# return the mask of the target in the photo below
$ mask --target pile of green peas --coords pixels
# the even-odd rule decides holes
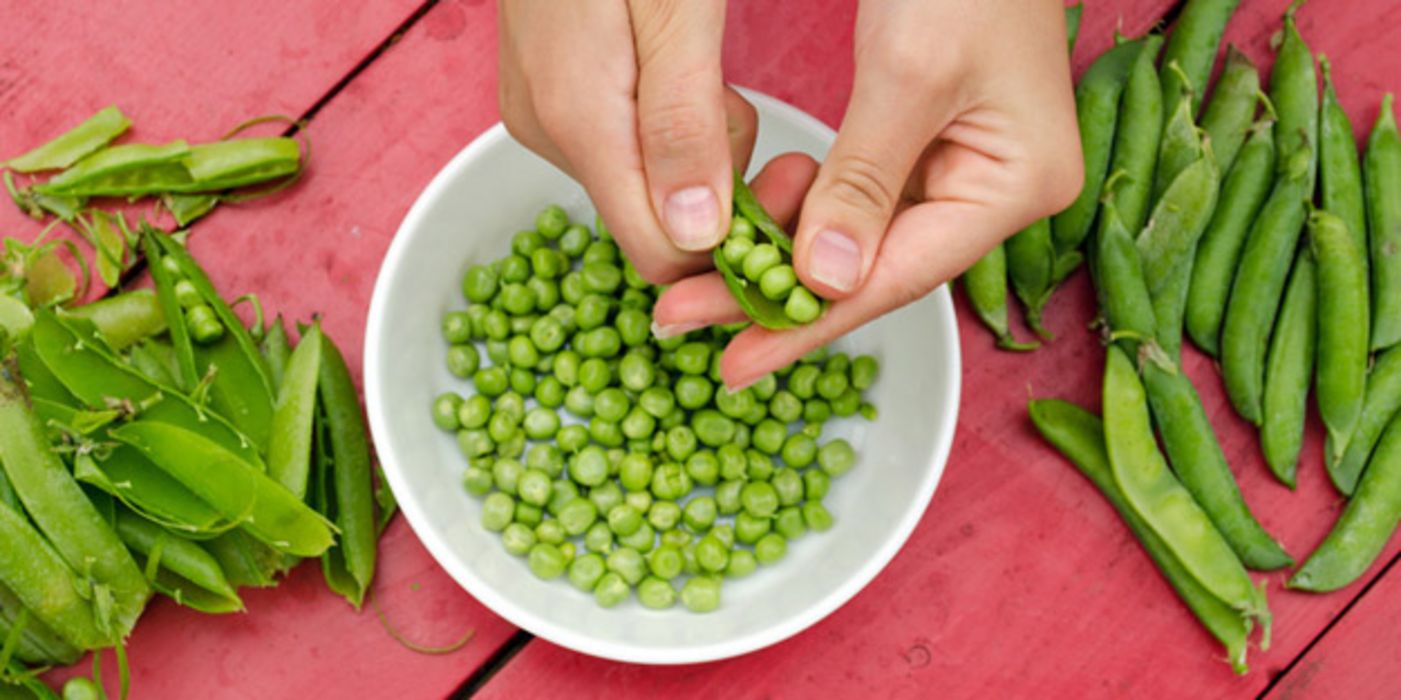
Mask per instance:
[[[651,308],[660,289],[642,280],[598,222],[598,236],[553,204],[539,213],[534,228],[513,235],[510,255],[490,264],[469,266],[462,283],[467,309],[447,312],[442,322],[449,372],[472,383],[471,394],[442,393],[431,404],[436,426],[453,433],[469,464],[463,476],[466,491],[482,499],[481,522],[540,579],[564,578],[606,608],[617,605],[635,593],[642,606],[661,610],[679,603],[695,613],[717,609],[724,578],[740,578],[785,557],[789,540],[831,528],[834,518],[822,503],[832,480],[854,467],[857,453],[846,439],[820,440],[827,420],[858,415],[874,421],[877,409],[861,397],[878,377],[877,360],[820,350],[740,391],[728,392],[719,378],[719,354],[738,327],[711,328],[659,341],[651,333]]]
[[[174,293],[185,317],[185,321],[190,333],[190,337],[196,342],[205,345],[211,344],[223,338],[225,330],[211,306],[207,303],[196,287],[187,279],[176,261],[168,257],[163,260],[166,271],[175,280]]]
[[[821,313],[822,307],[816,296],[799,282],[789,256],[771,242],[756,242],[756,226],[737,211],[733,216],[729,232],[720,250],[726,262],[752,284],[756,284],[765,298],[782,304],[784,315],[796,323],[802,324],[814,321]]]

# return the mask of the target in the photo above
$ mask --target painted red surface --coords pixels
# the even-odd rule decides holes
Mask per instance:
[[[482,695],[495,698],[618,696],[890,697],[1039,695],[1049,697],[1254,697],[1362,591],[1361,583],[1328,597],[1284,592],[1280,573],[1267,577],[1277,624],[1273,649],[1252,655],[1252,674],[1238,679],[1094,489],[1037,438],[1024,417],[1027,395],[1064,397],[1096,407],[1103,352],[1085,327],[1093,308],[1088,283],[1080,276],[1054,301],[1046,320],[1059,339],[1032,357],[997,352],[960,300],[965,392],[958,437],[945,477],[923,522],[892,565],[846,607],[790,641],[739,659],[692,667],[651,668],[610,663],[533,640],[485,685]],[[378,262],[417,192],[455,152],[496,120],[494,4],[444,0],[328,103],[308,128],[317,148],[308,178],[284,195],[247,206],[222,209],[197,227],[191,246],[227,293],[258,292],[269,307],[301,319],[317,311],[357,367],[365,314]],[[353,12],[330,0],[307,2],[64,5],[6,10],[0,42],[0,151],[16,150],[62,128],[54,123],[116,100],[135,118],[145,138],[212,135],[251,113],[304,111],[412,11],[411,3],[368,3]],[[248,614],[213,620],[160,602],[131,640],[136,697],[442,697],[461,684],[514,630],[455,587],[399,522],[387,537],[377,597],[396,626],[418,642],[444,644],[473,627],[478,637],[458,654],[432,658],[406,652],[387,636],[372,613],[356,614],[322,589],[316,570],[304,567],[279,589],[248,594]],[[731,3],[725,60],[729,80],[777,95],[836,125],[850,90],[853,1],[821,0],[803,3]],[[1186,361],[1252,508],[1298,557],[1321,541],[1341,506],[1322,473],[1320,427],[1311,425],[1297,492],[1270,479],[1251,428],[1234,416],[1207,359],[1189,350]],[[1391,0],[1316,0],[1300,12],[1300,26],[1311,45],[1332,57],[1344,104],[1364,132],[1401,64],[1401,4]],[[1392,575],[1373,588],[1276,688],[1312,695],[1348,674],[1392,675],[1396,624],[1386,624],[1401,600],[1401,586]],[[1102,0],[1087,7],[1077,67],[1110,44],[1115,26],[1132,35],[1152,25],[1169,0]],[[1264,64],[1285,0],[1246,0],[1228,35]],[[0,233],[30,228],[12,208],[0,207]],[[1364,697],[1384,687],[1353,684],[1336,697]]]

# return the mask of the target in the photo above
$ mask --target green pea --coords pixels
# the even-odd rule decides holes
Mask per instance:
[[[511,554],[517,556],[525,556],[537,542],[534,531],[529,527],[520,523],[514,522],[505,527],[501,535],[502,542],[506,550]]]
[[[564,573],[567,561],[560,549],[555,545],[544,542],[537,542],[528,552],[528,564],[532,573],[539,578],[546,580],[557,578]]]
[[[589,420],[588,429],[590,437],[596,442],[606,447],[619,448],[624,444],[625,438],[618,423],[605,420],[597,416]]]
[[[792,266],[787,264],[778,264],[763,272],[758,282],[762,295],[769,299],[777,301],[787,298],[789,294],[798,284],[796,274]]]
[[[802,518],[807,528],[815,532],[825,532],[833,526],[833,517],[820,501],[810,500],[801,506]]]
[[[803,403],[796,395],[787,390],[778,390],[769,402],[768,411],[776,420],[785,423],[795,422],[802,417]]]
[[[491,309],[484,304],[476,303],[471,303],[463,313],[468,321],[470,328],[469,340],[480,340],[485,338],[486,334],[484,326],[485,320]]]
[[[695,546],[695,555],[697,562],[703,571],[712,572],[722,572],[728,564],[729,556],[729,548],[718,538],[713,534],[708,534],[697,542]]]
[[[511,415],[499,412],[495,412],[489,420],[486,431],[493,441],[499,444],[510,440],[519,430],[519,424]]]
[[[735,516],[734,527],[736,539],[743,544],[753,544],[770,532],[772,527],[772,518],[755,516],[746,511],[741,511]]]
[[[663,418],[672,412],[675,407],[675,397],[672,391],[660,386],[653,386],[643,391],[639,396],[638,405],[649,414],[657,418]]]
[[[432,407],[433,420],[436,426],[444,430],[455,431],[461,426],[458,417],[458,412],[464,402],[462,398],[456,394],[447,391],[435,398]]]
[[[655,429],[656,419],[639,406],[633,406],[620,424],[623,435],[630,440],[642,440],[651,436]]]
[[[529,469],[520,474],[515,488],[521,500],[528,504],[542,507],[548,503],[552,488],[552,478],[543,470]]]
[[[483,496],[490,492],[494,486],[494,482],[489,470],[481,467],[469,466],[464,473],[463,481],[465,490],[475,496]]]
[[[803,486],[803,493],[807,499],[819,501],[825,497],[830,489],[830,478],[827,473],[821,469],[807,469],[802,472]]]
[[[726,577],[738,579],[743,578],[754,572],[759,565],[753,552],[747,549],[736,549],[731,552],[730,560],[725,572]]]
[[[524,473],[524,466],[514,459],[498,459],[493,464],[492,471],[495,487],[500,491],[513,496],[517,495],[519,482]]]
[[[560,479],[553,482],[551,497],[545,509],[552,515],[557,516],[561,509],[570,502],[580,497],[578,487],[571,480]]]
[[[512,522],[515,506],[515,500],[506,493],[496,492],[486,496],[482,503],[481,522],[482,526],[491,532],[501,532]]]
[[[584,539],[585,548],[590,551],[605,554],[611,551],[613,543],[613,534],[606,522],[599,521],[593,524],[586,533]]]
[[[500,294],[504,293],[505,287],[510,284],[522,284],[529,278],[531,271],[529,259],[513,253],[500,261],[500,271],[501,289],[498,293],[498,300],[500,300]]]
[[[545,246],[545,239],[539,232],[532,230],[520,230],[512,236],[511,247],[513,253],[529,258],[537,250]]]
[[[669,580],[679,576],[684,566],[684,557],[680,547],[665,544],[653,550],[647,558],[649,569],[653,575],[662,579]]]
[[[664,609],[672,607],[675,603],[677,595],[675,590],[669,582],[654,576],[648,576],[642,580],[638,587],[638,600],[645,607],[652,609]]]
[[[595,506],[598,513],[605,514],[618,505],[624,502],[624,495],[618,484],[610,480],[599,486],[589,489],[588,498]]]
[[[614,325],[624,345],[631,347],[636,347],[644,345],[650,337],[650,318],[646,310],[626,307],[619,310],[614,320]]]
[[[718,514],[718,509],[715,498],[708,496],[700,496],[690,500],[686,505],[683,511],[682,516],[685,525],[693,531],[700,532],[707,530],[714,524]]]
[[[818,367],[807,365],[803,365],[793,370],[788,380],[787,389],[800,399],[807,400],[813,398],[816,394],[816,384],[822,373]]]
[[[555,445],[546,443],[532,445],[527,454],[525,463],[528,469],[539,470],[552,479],[559,477],[563,470],[563,457],[559,448]]]
[[[651,494],[657,498],[669,500],[678,500],[690,492],[693,486],[691,478],[680,464],[672,463],[667,463],[659,466],[654,471],[651,487]]]
[[[740,479],[730,479],[719,484],[716,489],[714,497],[719,515],[733,515],[741,511],[741,492],[746,482]]]
[[[540,236],[552,240],[560,238],[570,224],[568,215],[561,206],[552,204],[541,210],[537,215],[535,221],[535,226]]]
[[[788,437],[782,446],[781,455],[785,463],[791,467],[800,468],[812,463],[817,454],[818,450],[815,440],[800,431]]]
[[[710,359],[710,348],[708,344],[703,342],[688,342],[677,349],[673,354],[676,369],[684,374],[695,375],[701,375],[707,371]]]
[[[635,585],[642,580],[647,570],[643,555],[636,550],[625,546],[616,549],[608,555],[606,562],[609,570],[619,575],[629,585]]]
[[[564,404],[565,408],[574,415],[581,418],[591,418],[594,412],[595,398],[584,386],[575,386],[566,393]]]
[[[722,246],[721,253],[725,261],[733,268],[738,268],[742,266],[744,260],[756,245],[752,239],[746,238],[728,237]]]
[[[779,507],[779,497],[777,492],[771,484],[765,481],[754,481],[745,485],[742,490],[740,496],[742,506],[745,512],[757,517],[766,518],[772,516]]]
[[[736,444],[731,443],[720,447],[716,452],[716,457],[719,464],[719,477],[728,480],[743,478],[746,474],[748,461],[743,448]]]
[[[648,491],[636,491],[627,493],[624,498],[624,502],[634,508],[640,513],[647,512],[650,508],[653,501],[652,494]]]
[[[594,262],[585,264],[581,270],[586,290],[592,293],[607,294],[612,294],[622,285],[622,270],[615,265],[607,262]]]
[[[732,420],[719,412],[712,409],[703,409],[695,414],[692,419],[694,435],[702,444],[712,447],[717,447],[729,443],[733,437],[735,424]]]
[[[774,245],[767,243],[759,243],[754,246],[745,257],[741,264],[741,269],[745,278],[754,283],[758,283],[765,272],[771,268],[778,265],[782,262],[782,256],[779,250]]]
[[[760,539],[754,546],[754,555],[759,564],[767,565],[775,563],[784,557],[787,551],[787,541],[783,536],[777,533],[771,532]]]
[[[833,413],[831,404],[821,399],[811,399],[804,404],[803,418],[805,422],[821,424],[830,418]]]
[[[619,256],[618,247],[611,241],[597,240],[590,243],[581,259],[584,265],[599,263],[616,263]]]
[[[472,322],[465,311],[451,311],[444,315],[442,323],[442,330],[445,340],[451,344],[461,344],[470,342],[472,338]]]
[[[568,576],[571,584],[580,591],[589,592],[593,591],[606,572],[606,564],[602,556],[596,553],[590,553],[575,558],[569,563]]]
[[[707,450],[698,450],[690,455],[686,460],[685,467],[687,473],[695,483],[704,486],[714,486],[719,479],[719,462],[714,452]]]
[[[772,459],[769,455],[755,449],[747,449],[746,454],[748,465],[746,477],[752,481],[767,481],[772,475],[774,471],[774,464]]]
[[[660,546],[670,546],[679,549],[686,547],[690,543],[693,538],[689,532],[683,529],[673,529],[662,532],[659,538]]]
[[[511,320],[502,310],[493,308],[489,310],[483,319],[482,326],[485,335],[488,340],[504,341],[509,337],[511,330]]]
[[[469,458],[478,457],[489,454],[495,450],[495,444],[484,429],[464,429],[457,432],[457,439],[460,450]]]
[[[629,399],[623,391],[617,388],[607,388],[599,392],[594,399],[594,414],[601,419],[614,422],[622,421],[631,407]]]
[[[789,506],[779,510],[776,514],[773,521],[773,530],[789,541],[800,537],[806,533],[807,528],[801,510],[796,506]]]
[[[464,296],[470,301],[478,303],[484,303],[490,300],[496,293],[498,285],[498,274],[489,267],[482,265],[472,265],[467,270],[464,276],[463,287]]]
[[[765,419],[754,427],[751,438],[754,447],[759,450],[771,455],[779,453],[788,437],[788,430],[785,424],[773,419]]]
[[[848,377],[844,373],[828,370],[821,375],[815,384],[818,395],[830,401],[835,399],[845,393],[849,386]]]
[[[850,470],[854,466],[856,457],[854,449],[846,440],[838,438],[830,441],[822,445],[817,454],[817,461],[821,468],[828,476],[835,477],[840,476]]]
[[[559,284],[561,297],[564,303],[570,305],[572,316],[577,314],[577,305],[581,304],[586,295],[581,273],[577,271],[570,271],[561,276]]]
[[[582,535],[596,521],[598,513],[593,502],[586,499],[580,498],[569,502],[561,508],[557,516],[560,523],[568,535],[572,537]]]
[[[636,532],[643,523],[643,516],[641,511],[625,503],[616,506],[607,512],[607,520],[609,527],[614,534],[620,536],[627,536]]]
[[[564,543],[566,539],[566,534],[562,525],[558,520],[544,520],[537,524],[535,528],[537,539],[542,542],[553,545],[558,546]]]
[[[559,238],[559,250],[572,258],[577,258],[583,255],[592,240],[592,236],[586,227],[578,224],[568,227]]]
[[[628,583],[618,573],[610,571],[600,578],[594,589],[595,600],[601,607],[608,608],[614,607],[629,597],[631,590]]]
[[[580,449],[570,464],[569,468],[570,474],[574,481],[584,486],[596,486],[602,484],[609,476],[610,466],[606,453],[602,448],[595,445],[590,445]]]
[[[623,488],[629,491],[642,491],[649,488],[652,480],[653,468],[652,460],[646,454],[635,454],[626,455],[619,466],[619,480]]]
[[[667,453],[673,460],[684,461],[697,449],[697,436],[692,429],[684,425],[679,425],[669,429],[666,434],[666,447]]]
[[[480,359],[476,346],[469,343],[451,346],[447,353],[446,362],[449,372],[455,376],[462,378],[470,377],[479,369]]]
[[[682,508],[674,502],[657,500],[653,502],[647,513],[647,522],[657,531],[664,531],[673,529],[682,518]]]
[[[793,321],[802,324],[809,323],[817,319],[821,312],[821,304],[809,290],[801,286],[792,289],[784,306],[784,313]]]

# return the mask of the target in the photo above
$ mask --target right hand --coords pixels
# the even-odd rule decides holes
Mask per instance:
[[[757,131],[754,108],[723,83],[720,60],[725,0],[630,0],[626,2],[556,2],[552,0],[500,0],[499,103],[507,130],[519,141],[583,184],[612,234],[644,278],[653,283],[668,283],[711,266],[709,251],[728,233],[734,169],[745,170]]]

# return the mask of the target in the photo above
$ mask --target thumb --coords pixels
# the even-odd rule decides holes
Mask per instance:
[[[649,192],[658,220],[675,246],[686,251],[706,250],[717,245],[728,229],[733,176],[726,113],[726,95],[721,72],[721,52],[725,7],[723,0],[632,0],[630,7],[639,71],[637,88],[638,134]]]
[[[912,90],[880,75],[867,74],[866,81],[859,70],[851,99],[833,146],[805,200],[795,242],[795,267],[802,282],[826,298],[837,299],[847,297],[861,286],[869,274],[906,184],[923,151],[947,123],[946,105],[930,104],[928,100],[912,99]]]

